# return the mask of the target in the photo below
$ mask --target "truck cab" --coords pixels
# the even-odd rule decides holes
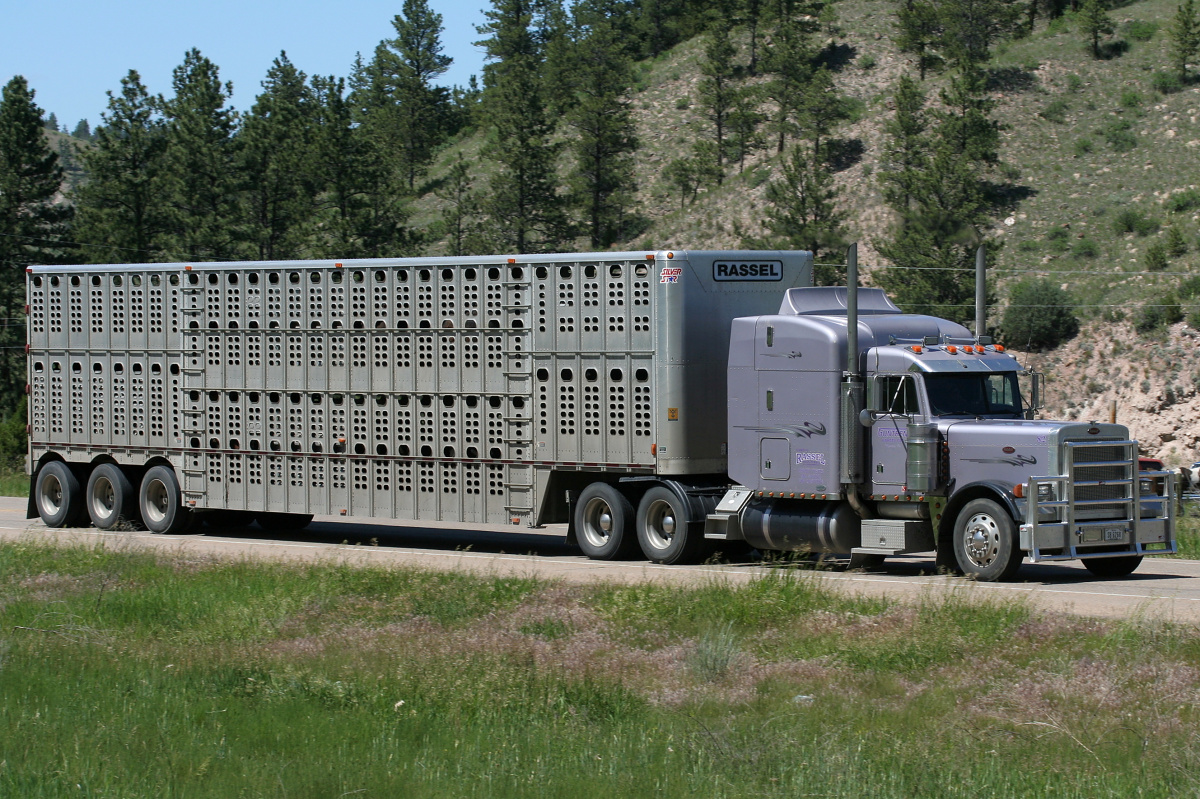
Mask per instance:
[[[879,289],[859,289],[856,337],[847,336],[846,288],[789,289],[777,315],[735,320],[729,365],[730,473],[750,494],[739,532],[761,548],[810,548],[818,551],[872,557],[936,550],[938,564],[986,580],[1011,579],[1025,556],[1033,562],[1079,559],[1097,575],[1112,576],[1132,572],[1144,554],[1174,552],[1173,483],[1166,472],[1139,471],[1138,448],[1123,425],[1035,419],[1042,381],[1002,347],[946,319],[902,313]],[[862,409],[847,401],[856,382],[861,385]],[[858,354],[847,359],[849,338],[859,340]],[[857,375],[842,368],[856,362]]]

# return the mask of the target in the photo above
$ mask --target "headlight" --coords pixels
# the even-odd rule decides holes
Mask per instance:
[[[1047,483],[1043,483],[1038,485],[1038,502],[1049,502],[1055,499],[1054,489],[1053,485]]]
[[[1142,478],[1139,482],[1139,491],[1141,495],[1160,495],[1162,492],[1162,482],[1160,479],[1148,478]]]

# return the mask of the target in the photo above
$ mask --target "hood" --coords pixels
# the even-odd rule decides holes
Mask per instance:
[[[1062,443],[1068,441],[1124,441],[1128,439],[1128,429],[1122,425],[1040,420],[1011,420],[989,419],[964,420],[944,419],[937,423],[949,451],[952,472],[959,487],[975,482],[996,481],[1014,484],[1024,482],[1030,478],[1064,474],[1065,468],[1061,461]]]

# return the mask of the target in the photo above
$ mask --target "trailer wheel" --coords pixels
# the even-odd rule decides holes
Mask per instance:
[[[285,513],[262,513],[256,515],[256,522],[265,530],[275,532],[304,529],[313,521],[313,514]]]
[[[637,515],[638,540],[645,556],[652,562],[670,564],[695,562],[703,557],[707,542],[700,530],[693,528],[688,507],[673,491],[661,486],[657,486],[647,491],[640,502]]]
[[[1023,554],[1018,546],[1016,526],[1009,514],[995,501],[988,499],[977,499],[969,502],[962,508],[956,519],[954,529],[954,553],[964,575],[982,581],[1006,581],[1012,579],[1022,562]]]
[[[173,470],[168,466],[159,465],[148,469],[141,483],[139,494],[139,505],[144,522],[148,530],[155,533],[171,533],[180,532],[188,526],[191,520],[191,513],[182,507],[182,494]]]
[[[1104,578],[1117,578],[1127,576],[1136,570],[1142,561],[1143,557],[1139,555],[1126,556],[1099,558],[1083,558],[1082,563],[1087,570],[1097,577]]]
[[[107,530],[117,527],[123,522],[138,522],[137,493],[132,483],[119,466],[111,463],[104,463],[96,467],[89,478],[86,491],[86,502],[87,512],[92,522],[98,529]]]
[[[34,489],[36,505],[40,518],[47,527],[57,528],[74,526],[81,521],[84,515],[83,491],[76,476],[66,464],[60,461],[53,461],[45,464],[38,472]]]
[[[579,547],[588,558],[599,560],[613,560],[625,558],[632,554],[637,539],[631,532],[635,514],[632,504],[626,496],[609,483],[596,482],[589,485],[582,491],[574,511],[576,536]]]

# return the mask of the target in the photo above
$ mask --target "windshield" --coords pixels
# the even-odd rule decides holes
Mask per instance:
[[[995,416],[1004,415],[1019,417],[1023,415],[1023,407],[1016,373],[1011,372],[965,375],[926,374],[924,378],[932,415],[938,416]]]

